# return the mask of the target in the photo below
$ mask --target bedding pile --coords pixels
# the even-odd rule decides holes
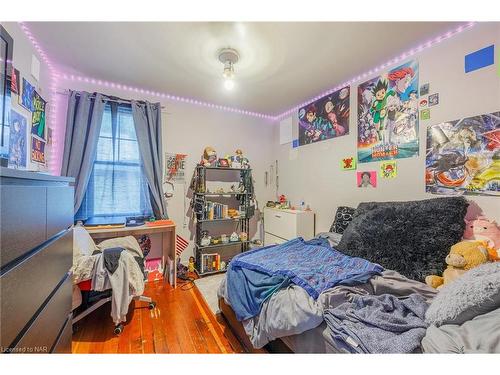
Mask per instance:
[[[266,247],[240,254],[231,261],[227,275],[228,289],[232,307],[239,321],[258,315],[263,302],[275,292],[285,286],[290,282],[303,288],[313,299],[317,299],[321,292],[337,285],[351,285],[364,283],[373,276],[381,273],[384,269],[379,265],[360,258],[347,256],[333,249],[326,239],[314,239],[306,242],[300,237],[279,245]]]
[[[400,299],[393,295],[384,294],[379,296],[371,295],[362,296],[358,295],[354,296],[351,302],[344,303],[332,309],[327,309],[324,313],[324,317],[333,339],[337,346],[353,353],[411,353],[420,347],[421,340],[425,335],[427,326],[424,317],[428,306],[424,297],[417,294],[411,294],[408,298]]]

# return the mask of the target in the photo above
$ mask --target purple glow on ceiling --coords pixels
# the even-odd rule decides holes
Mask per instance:
[[[352,78],[320,94],[301,103],[282,113],[275,116],[275,120],[280,120],[288,116],[299,109],[307,105],[344,87],[349,86],[356,82],[358,82],[363,79],[366,79],[378,72],[384,70],[389,67],[401,62],[406,59],[420,52],[454,36],[474,26],[476,22],[469,22],[432,39],[427,41],[382,64]]]

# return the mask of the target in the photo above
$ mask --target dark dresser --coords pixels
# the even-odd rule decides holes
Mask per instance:
[[[72,326],[71,321],[72,284],[69,272],[72,265],[73,236],[72,232],[74,191],[72,178],[58,177],[0,167],[0,353],[71,353]]]

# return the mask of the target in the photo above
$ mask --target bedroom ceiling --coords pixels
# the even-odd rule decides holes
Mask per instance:
[[[385,62],[417,44],[456,27],[460,23],[434,22],[416,22],[402,23],[380,22],[284,23],[237,23],[202,22],[198,23],[90,22],[29,22],[28,26],[47,53],[63,72],[82,75],[206,101],[271,114],[277,114],[372,67]],[[224,47],[237,48],[241,60],[235,65],[236,85],[232,92],[223,89],[222,65],[217,59],[217,51]]]

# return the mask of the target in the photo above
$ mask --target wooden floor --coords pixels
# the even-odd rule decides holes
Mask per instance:
[[[227,326],[221,315],[214,316],[195,285],[191,283],[184,284],[179,280],[178,286],[175,290],[169,285],[163,282],[147,283],[144,295],[151,297],[157,302],[156,309],[148,310],[147,303],[134,301],[131,303],[124,330],[118,337],[113,332],[114,327],[110,315],[110,302],[77,323],[77,329],[73,336],[72,353],[243,353],[244,349]]]

